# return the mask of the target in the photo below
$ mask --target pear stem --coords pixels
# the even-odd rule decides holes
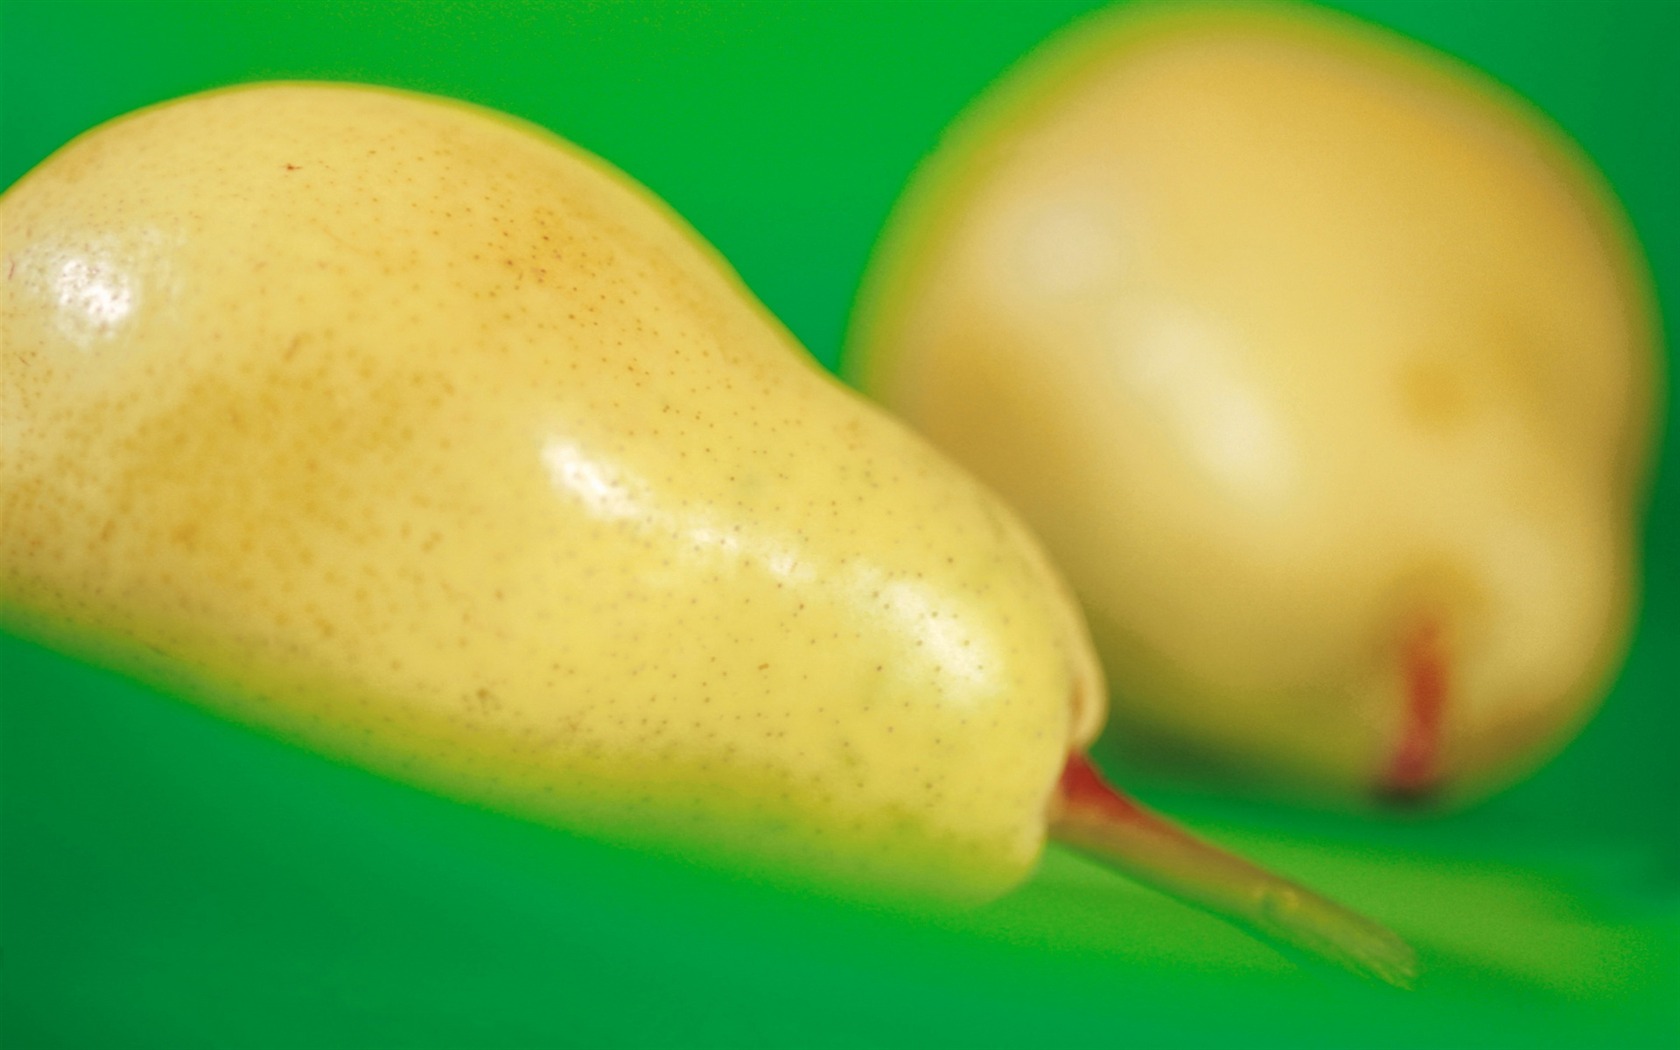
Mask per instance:
[[[1416,973],[1415,953],[1402,939],[1384,927],[1198,838],[1111,788],[1084,756],[1074,753],[1067,762],[1052,809],[1050,830],[1055,839],[1171,896],[1204,909],[1260,937],[1307,952],[1400,987],[1409,987]]]
[[[1448,667],[1440,632],[1435,622],[1426,622],[1408,639],[1402,656],[1405,690],[1402,731],[1379,789],[1380,797],[1397,802],[1422,802],[1433,792],[1439,781],[1439,754],[1448,687]]]

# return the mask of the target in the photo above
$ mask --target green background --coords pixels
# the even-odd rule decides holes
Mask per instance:
[[[165,696],[12,638],[0,642],[0,1043],[27,1046],[1220,1045],[1674,1045],[1680,1030],[1680,562],[1680,460],[1670,431],[1647,525],[1646,607],[1632,656],[1602,714],[1555,764],[1481,808],[1438,821],[1374,821],[1205,797],[1181,786],[1138,784],[1141,795],[1213,835],[1385,919],[1418,944],[1428,971],[1417,992],[1403,994],[1296,967],[1220,924],[1053,849],[1031,885],[980,911],[914,918],[781,893],[621,852],[428,796],[229,726]],[[8,185],[74,134],[144,104],[226,83],[269,78],[357,79],[456,96],[538,121],[608,158],[665,197],[723,251],[767,304],[831,367],[870,246],[902,182],[966,100],[1087,4],[42,4],[5,0],[0,9],[0,185]],[[1680,308],[1680,3],[1364,2],[1338,5],[1466,59],[1528,96],[1581,142],[1607,172],[1644,240],[1667,317]]]

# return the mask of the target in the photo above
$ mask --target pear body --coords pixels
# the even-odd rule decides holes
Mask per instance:
[[[364,87],[290,84],[240,88],[165,104],[92,131],[51,157],[0,200],[5,268],[0,404],[0,592],[7,624],[188,693],[230,716],[434,789],[594,834],[760,863],[766,870],[873,889],[965,895],[996,892],[1028,871],[1043,841],[1046,804],[1068,752],[1095,734],[1104,690],[1071,599],[1011,513],[921,440],[825,375],[690,228],[618,171],[538,129],[465,105]]]
[[[1111,683],[1115,749],[1199,775],[1341,802],[1388,794],[1467,800],[1510,781],[1559,748],[1593,711],[1625,649],[1637,575],[1637,530],[1655,424],[1655,331],[1641,258],[1606,187],[1580,154],[1514,99],[1413,47],[1341,20],[1246,8],[1093,18],[1029,59],[961,121],[911,184],[867,276],[847,351],[846,374],[1003,493],[1042,538],[1083,601]]]

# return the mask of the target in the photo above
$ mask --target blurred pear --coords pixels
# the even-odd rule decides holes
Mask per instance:
[[[1637,532],[1655,426],[1655,324],[1642,260],[1610,191],[1580,152],[1520,101],[1463,68],[1365,25],[1290,9],[1208,7],[1096,16],[1046,45],[969,111],[919,172],[890,222],[860,297],[846,356],[846,375],[1003,493],[1044,541],[1084,603],[1112,687],[1114,752],[1193,775],[1345,804],[1371,797],[1465,801],[1513,780],[1559,749],[1594,711],[1625,651],[1638,577]]]

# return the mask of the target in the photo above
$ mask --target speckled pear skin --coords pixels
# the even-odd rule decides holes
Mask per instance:
[[[696,851],[834,885],[969,897],[1000,891],[1028,871],[1044,841],[1046,804],[1067,755],[1096,732],[1104,690],[1079,615],[1031,538],[991,496],[915,437],[828,378],[690,228],[617,170],[536,128],[459,104],[372,88],[292,84],[241,88],[164,104],[96,129],[61,150],[0,199],[5,274],[0,403],[0,591],[8,625],[184,692],[239,720],[451,795],[610,838]]]
[[[1645,261],[1610,188],[1583,153],[1523,102],[1469,70],[1357,21],[1290,5],[1174,5],[1096,14],[1047,42],[966,112],[912,181],[865,276],[843,372],[967,466],[1022,514],[1081,596],[1115,693],[1105,753],[1238,787],[1356,808],[1378,798],[1464,804],[1512,782],[1555,753],[1593,713],[1625,651],[1638,595],[1640,530],[1660,416],[1660,341]]]

